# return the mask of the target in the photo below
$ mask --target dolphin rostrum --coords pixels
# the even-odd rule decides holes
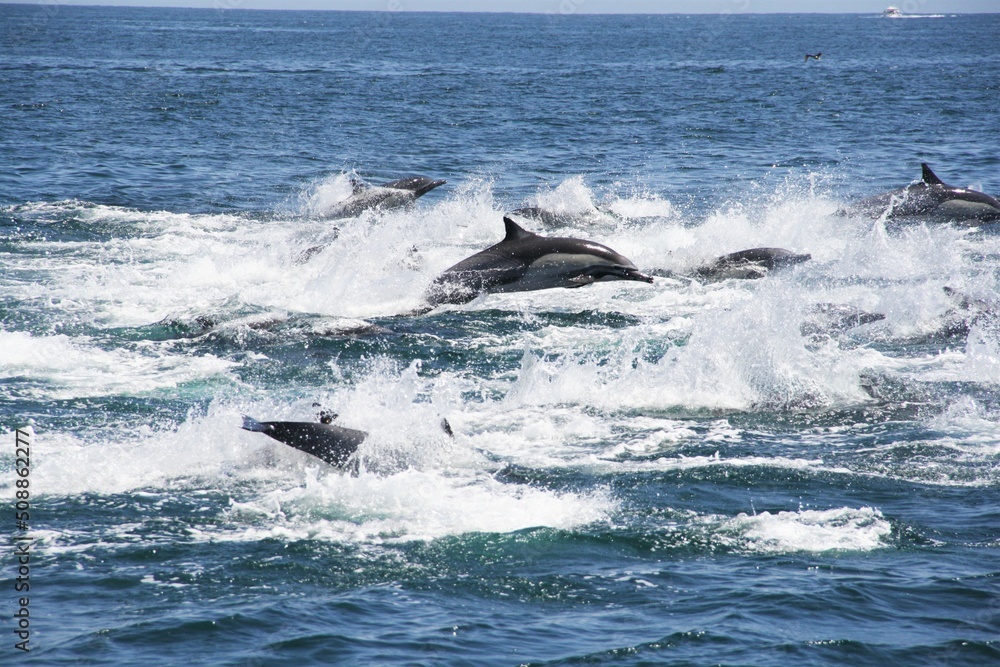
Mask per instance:
[[[254,432],[261,432],[289,446],[312,455],[336,467],[344,467],[354,453],[367,436],[367,432],[331,425],[332,418],[322,415],[320,423],[281,421],[260,422],[244,415],[242,429]]]
[[[572,238],[544,237],[528,231],[506,216],[504,220],[506,234],[502,241],[450,267],[437,277],[426,293],[427,301],[432,305],[466,303],[481,294],[540,290],[559,287],[574,288],[605,281],[626,280],[652,283],[654,278],[640,273],[632,261],[610,248],[594,242]]]
[[[423,195],[446,182],[445,180],[436,180],[423,176],[410,176],[377,186],[369,187],[355,181],[353,194],[324,213],[324,218],[345,218],[357,216],[363,212],[377,207],[383,210],[407,206]]]
[[[788,250],[780,248],[761,247],[744,250],[728,254],[717,258],[710,263],[696,269],[696,273],[699,277],[710,280],[739,279],[757,279],[765,276],[772,271],[804,262],[811,259],[811,254],[798,254]]]
[[[974,190],[947,185],[934,173],[926,163],[922,163],[922,181],[903,188],[864,199],[850,208],[847,212],[879,217],[885,213],[888,218],[928,217],[933,219],[981,222],[1000,220],[1000,201],[988,195]]]

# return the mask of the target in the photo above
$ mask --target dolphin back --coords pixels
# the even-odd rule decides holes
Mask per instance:
[[[368,435],[362,431],[327,424],[308,422],[289,422],[281,421],[261,422],[244,415],[242,429],[254,432],[261,432],[282,443],[316,457],[335,467],[343,467]]]
[[[760,247],[735,252],[717,258],[712,262],[697,269],[696,273],[705,279],[720,280],[729,278],[744,279],[755,279],[762,278],[772,271],[804,262],[812,259],[810,254],[799,254],[782,248]]]

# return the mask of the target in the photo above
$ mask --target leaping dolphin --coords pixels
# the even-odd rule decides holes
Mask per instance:
[[[947,185],[934,173],[926,163],[922,163],[922,178],[921,182],[890,192],[867,198],[848,209],[849,213],[859,213],[874,217],[886,214],[888,218],[926,217],[944,221],[949,220],[982,222],[1000,220],[1000,201],[988,195],[974,190]]]
[[[772,271],[804,262],[811,259],[811,254],[798,254],[782,248],[761,247],[744,250],[732,253],[719,257],[709,264],[696,269],[696,273],[699,277],[710,280],[739,279],[757,279],[765,276]]]
[[[610,248],[594,242],[572,238],[544,237],[528,231],[509,218],[504,217],[505,236],[502,241],[468,258],[449,268],[436,278],[426,294],[427,302],[432,305],[466,303],[481,294],[529,291],[560,287],[574,288],[605,281],[628,280],[652,283],[654,278],[640,273],[632,261]]]
[[[329,418],[321,418],[321,423],[307,422],[289,422],[279,421],[261,422],[244,415],[242,429],[254,432],[261,432],[289,446],[312,455],[336,467],[344,467],[354,453],[367,436],[366,432],[332,425]]]
[[[378,207],[384,210],[403,207],[411,204],[418,198],[435,188],[447,182],[443,180],[436,180],[423,176],[409,176],[382,185],[369,187],[357,182],[354,183],[354,194],[336,205],[324,214],[324,218],[346,218],[356,216],[367,210]]]

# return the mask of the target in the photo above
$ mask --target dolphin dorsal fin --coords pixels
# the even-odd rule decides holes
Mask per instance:
[[[938,177],[937,177],[926,163],[921,163],[922,171],[922,180],[929,185],[944,185],[944,182]]]
[[[535,234],[524,229],[511,219],[505,216],[503,219],[505,226],[505,235],[504,242],[514,241],[535,236]]]

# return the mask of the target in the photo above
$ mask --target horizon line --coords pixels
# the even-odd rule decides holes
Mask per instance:
[[[679,16],[787,15],[882,15],[882,10],[841,12],[821,11],[665,11],[660,12],[634,11],[588,12],[579,8],[571,12],[554,11],[505,10],[447,9],[406,9],[401,7],[378,9],[302,8],[242,7],[240,0],[215,0],[213,8],[199,4],[139,4],[79,3],[39,0],[33,2],[21,0],[0,0],[0,4],[46,7],[52,9],[73,7],[84,8],[170,9],[192,9],[225,12],[235,11],[322,12],[382,13],[489,14],[559,15],[564,16],[584,15],[593,16],[609,15],[662,16],[674,15]],[[902,15],[913,17],[951,15],[985,15],[1000,14],[1000,11],[981,11],[942,10],[907,14]]]

